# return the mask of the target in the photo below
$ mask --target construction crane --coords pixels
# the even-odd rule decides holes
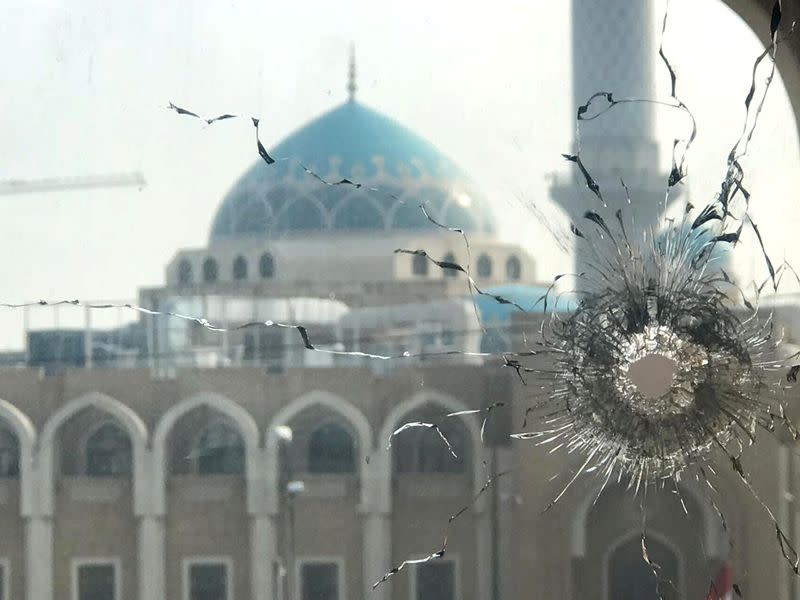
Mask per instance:
[[[42,192],[54,192],[81,189],[93,189],[136,186],[141,188],[147,184],[142,172],[131,172],[114,174],[35,179],[21,180],[14,179],[6,180],[0,180],[0,195],[7,195]]]

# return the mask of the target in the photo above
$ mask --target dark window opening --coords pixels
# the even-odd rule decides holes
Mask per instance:
[[[439,561],[418,565],[416,569],[416,596],[415,600],[455,600],[455,571],[453,562],[449,561]]]
[[[233,264],[233,279],[239,281],[248,279],[248,264],[246,259],[241,256],[237,256]]]
[[[516,256],[512,256],[508,258],[506,265],[506,273],[507,279],[513,281],[517,281],[521,279],[521,262]]]
[[[655,539],[648,537],[647,544],[648,554],[654,564],[659,564],[659,578],[654,574],[653,569],[642,560],[641,542],[638,536],[624,543],[615,550],[609,562],[610,598],[623,598],[627,600],[642,600],[659,597],[669,600],[675,600],[680,586],[678,579],[678,560],[674,553],[666,546]],[[663,585],[664,581],[670,581],[674,585]],[[662,585],[657,585],[660,579]]]
[[[445,268],[443,271],[443,277],[453,278],[457,277],[458,273],[455,269]],[[443,262],[454,263],[457,261],[453,253],[449,252],[442,258]]]
[[[340,595],[339,590],[339,569],[337,563],[310,562],[302,564],[301,573],[301,596],[302,600],[339,600]]]
[[[443,330],[441,336],[441,342],[443,346],[452,346],[455,341],[455,333],[451,330]]]
[[[414,255],[412,261],[412,270],[414,275],[419,276],[427,276],[429,271],[429,267],[428,260],[426,256],[418,255]]]
[[[93,477],[110,477],[131,475],[132,469],[132,454],[131,445],[128,435],[118,426],[110,423],[100,427],[91,435],[86,444],[86,475]]]
[[[0,478],[15,478],[19,477],[19,461],[20,453],[18,439],[12,432],[6,429],[0,429]]]
[[[184,259],[180,261],[178,269],[178,280],[180,284],[188,284],[192,282],[193,277],[192,266],[188,260]]]
[[[203,278],[204,282],[208,283],[212,283],[218,281],[218,265],[216,260],[209,257],[204,261],[203,266]]]
[[[274,277],[275,266],[275,262],[273,257],[270,253],[266,253],[261,256],[259,263],[259,273],[262,279],[269,279]]]
[[[394,467],[396,473],[405,474],[455,474],[464,473],[469,462],[467,436],[463,426],[453,419],[440,424],[440,429],[451,445],[458,458],[454,457],[436,430],[429,428],[413,428],[399,434],[392,442]],[[425,422],[438,422],[440,414],[429,411],[419,411],[403,417],[401,423],[418,421]]]
[[[115,580],[116,576],[114,565],[110,564],[93,564],[91,565],[82,565],[78,567],[78,592],[77,596],[78,600],[118,600],[116,596],[116,584]]]
[[[232,474],[243,474],[245,466],[245,450],[243,441],[240,434],[233,426],[223,422],[218,422],[209,426],[200,436],[192,453],[196,460],[197,473],[201,475]]]
[[[308,457],[308,470],[312,473],[355,473],[355,449],[352,437],[347,430],[338,425],[330,423],[321,426],[314,431],[309,442]]]
[[[203,564],[194,564],[189,567],[189,600],[228,600],[228,572],[225,564],[213,563],[207,563]]]
[[[490,278],[492,275],[492,264],[491,260],[487,254],[483,254],[478,258],[477,265],[478,276],[482,278]]]

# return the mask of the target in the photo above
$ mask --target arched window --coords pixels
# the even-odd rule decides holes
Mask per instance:
[[[234,280],[246,280],[248,277],[248,264],[246,259],[242,256],[237,256],[234,261],[233,266],[233,276]]]
[[[186,259],[182,259],[179,264],[178,269],[178,280],[180,284],[187,284],[191,283],[193,278],[192,267],[191,263]]]
[[[518,257],[512,256],[507,259],[506,266],[506,275],[507,279],[513,281],[517,281],[521,279],[521,263]]]
[[[18,440],[16,436],[10,431],[4,428],[0,428],[0,478],[17,478],[19,475],[19,458],[20,454]]]
[[[131,475],[132,469],[132,452],[130,440],[126,432],[116,424],[108,423],[98,428],[88,439],[85,447],[86,469],[86,475],[93,477],[110,477]]]
[[[259,264],[259,273],[262,279],[269,279],[274,277],[275,266],[275,262],[273,256],[269,253],[265,253],[260,257]]]
[[[214,258],[208,257],[203,263],[203,281],[209,283],[216,282],[218,278],[218,266],[217,262]]]
[[[412,271],[415,276],[427,276],[429,269],[428,260],[426,256],[418,255],[414,254],[412,258]]]
[[[398,424],[398,428],[402,423],[418,421],[432,423],[439,423],[440,430],[447,439],[457,456],[453,456],[445,443],[435,429],[419,427],[407,429],[396,436],[392,443],[395,472],[402,474],[425,473],[457,474],[464,473],[469,462],[467,434],[462,424],[450,419],[444,420],[427,410],[405,416]]]
[[[190,455],[196,462],[196,472],[201,475],[222,474],[243,474],[245,465],[245,450],[242,438],[238,431],[230,424],[221,421],[212,424],[200,435]]]
[[[477,264],[477,273],[480,278],[490,278],[492,275],[492,264],[491,260],[489,256],[485,254],[481,254],[478,259]]]
[[[311,435],[308,448],[308,472],[313,473],[355,473],[355,449],[353,439],[346,429],[336,424],[330,423],[317,428]]]
[[[455,269],[445,268],[443,271],[443,276],[445,277],[452,278],[457,277],[458,273]],[[448,252],[441,261],[451,263],[456,263],[456,259],[454,254],[452,252]]]

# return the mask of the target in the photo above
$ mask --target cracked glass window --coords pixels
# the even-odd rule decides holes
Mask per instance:
[[[796,184],[800,166],[800,38],[794,28],[800,6],[789,0],[577,0],[527,3],[314,1],[302,4],[163,2],[118,3],[9,0],[0,29],[4,102],[0,298],[0,599],[251,600],[617,598],[792,598],[800,594],[800,549],[797,378],[800,371],[800,253]]]

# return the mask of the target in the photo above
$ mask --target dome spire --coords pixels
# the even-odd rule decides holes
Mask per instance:
[[[356,72],[355,53],[354,44],[351,44],[350,51],[349,67],[347,88],[349,99],[351,102],[355,100],[355,94],[357,90],[356,79]]]

